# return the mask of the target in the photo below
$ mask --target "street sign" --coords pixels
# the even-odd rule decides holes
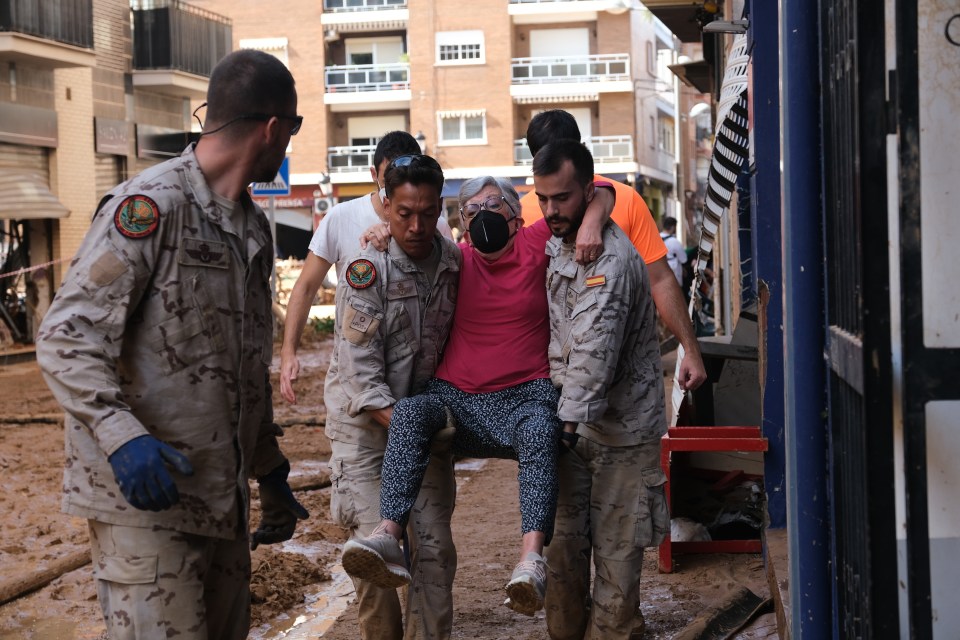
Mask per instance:
[[[289,157],[285,157],[277,174],[273,181],[269,182],[258,182],[252,183],[252,196],[289,196],[291,192],[290,187],[290,176]]]

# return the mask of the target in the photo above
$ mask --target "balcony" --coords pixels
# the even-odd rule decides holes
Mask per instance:
[[[347,12],[370,11],[377,11],[407,8],[407,0],[324,0],[323,7],[325,12]]]
[[[328,66],[325,71],[326,92],[324,98],[325,104],[330,105],[332,111],[353,111],[399,109],[409,109],[410,101],[409,63],[392,63],[388,64],[348,65]]]
[[[515,24],[531,24],[575,22],[596,22],[599,13],[606,12],[613,14],[622,14],[629,10],[631,5],[630,0],[509,0],[508,13],[512,18]]]
[[[224,16],[175,0],[132,0],[134,53],[133,64],[133,86],[173,95],[194,98],[205,98],[209,75],[216,63],[232,49],[232,22]]]
[[[516,103],[525,104],[540,102],[551,102],[597,100],[598,93],[611,92],[632,92],[633,87],[630,75],[630,54],[598,54],[582,56],[516,58],[512,60],[512,76],[511,95]]]
[[[376,145],[363,145],[361,146],[352,146],[330,147],[328,151],[328,173],[335,174],[365,172],[375,163],[373,161]]]
[[[584,139],[584,143],[591,151],[595,164],[599,165],[606,164],[618,164],[633,163],[635,158],[632,136],[626,135],[616,136],[594,136]],[[520,165],[532,165],[532,156],[524,138],[514,142],[514,163]]]
[[[324,12],[321,16],[321,23],[328,39],[334,39],[338,37],[339,32],[380,31],[406,30],[409,17],[407,0],[324,0],[323,5]]]
[[[664,23],[669,30],[674,35],[682,42],[689,43],[701,42],[702,36],[698,19],[699,13],[702,9],[702,5],[688,0],[644,0],[644,6],[657,18]]]
[[[56,68],[71,67],[95,67],[95,55],[93,44],[92,0],[4,0],[0,5],[0,60],[25,62],[40,66]]]

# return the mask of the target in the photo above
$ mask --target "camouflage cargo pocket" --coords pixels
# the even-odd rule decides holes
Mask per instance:
[[[333,522],[345,528],[352,529],[357,526],[356,511],[349,485],[343,475],[343,461],[339,459],[330,459],[331,496],[330,500],[331,516]]]
[[[643,485],[641,489],[636,538],[636,544],[641,547],[651,547],[658,546],[665,538],[670,526],[670,516],[665,491],[666,477],[659,466],[641,470]]]
[[[150,333],[151,344],[167,374],[174,373],[225,350],[225,341],[214,306],[206,292],[201,278],[196,277],[184,285],[185,295],[191,302],[154,326]]]
[[[101,556],[98,562],[94,563],[94,577],[98,580],[128,585],[141,584],[151,584],[156,582],[158,570],[158,556],[142,556],[134,557],[112,556]]]

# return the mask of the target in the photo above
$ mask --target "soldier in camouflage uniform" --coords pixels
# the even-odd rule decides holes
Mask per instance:
[[[104,197],[37,337],[37,358],[49,386],[65,409],[66,462],[63,511],[89,520],[94,577],[110,638],[245,639],[249,628],[250,546],[290,539],[298,518],[308,517],[287,486],[288,463],[278,447],[268,372],[272,356],[271,274],[273,249],[268,222],[246,192],[248,183],[274,178],[290,139],[300,127],[294,81],[282,63],[260,51],[241,51],[228,55],[214,69],[209,83],[207,129],[194,147],[118,186]],[[248,534],[249,478],[258,478],[263,516],[258,531]]]
[[[567,450],[559,457],[560,490],[555,535],[545,554],[550,570],[545,604],[550,638],[628,639],[633,628],[644,548],[658,545],[670,527],[664,491],[665,476],[660,468],[660,439],[665,431],[664,395],[656,321],[647,273],[642,259],[617,225],[608,222],[603,231],[603,251],[597,259],[583,267],[574,261],[574,245],[584,210],[584,194],[593,177],[593,161],[588,150],[577,141],[563,140],[548,144],[535,156],[533,168],[535,187],[546,220],[554,236],[546,246],[550,261],[547,277],[551,327],[549,354],[552,381],[561,393],[557,412],[564,427],[563,444]],[[590,595],[591,553],[596,575]]]
[[[354,540],[371,534],[380,522],[379,507],[381,471],[393,407],[398,400],[419,392],[436,369],[452,323],[461,261],[458,247],[435,230],[441,212],[442,170],[433,158],[418,155],[396,157],[385,173],[385,209],[393,240],[385,253],[368,246],[347,265],[337,287],[335,343],[323,394],[327,410],[326,433],[331,441],[332,514],[335,521],[350,529]],[[361,636],[370,640],[419,637],[433,630],[441,637],[449,637],[452,620],[451,586],[457,566],[450,528],[455,487],[449,446],[442,453],[445,464],[433,465],[418,499],[408,530],[413,579],[409,591],[405,635],[396,589],[377,586],[364,575],[356,576],[346,555],[343,563],[356,585]],[[398,546],[393,569],[405,580],[388,582],[395,587],[411,580]]]

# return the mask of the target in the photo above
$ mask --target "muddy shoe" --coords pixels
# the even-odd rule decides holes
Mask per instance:
[[[384,588],[395,588],[410,584],[411,577],[405,565],[404,555],[396,538],[384,531],[375,531],[371,535],[363,538],[349,540],[344,546],[342,565],[346,573],[354,578],[365,580]]]
[[[529,552],[525,560],[517,564],[513,572],[510,582],[506,585],[507,599],[503,604],[513,610],[528,616],[532,616],[543,607],[546,585],[546,572],[547,566],[543,557],[533,552]]]

